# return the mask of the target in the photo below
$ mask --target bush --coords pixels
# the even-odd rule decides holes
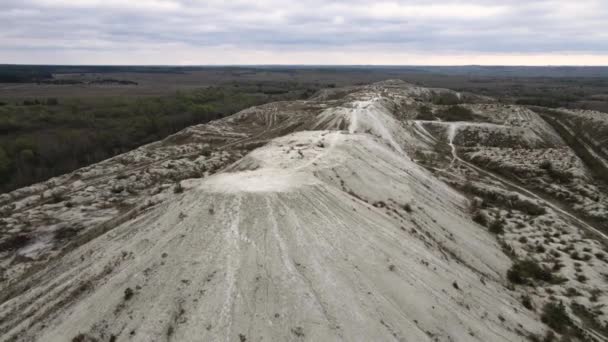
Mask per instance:
[[[432,110],[430,107],[424,105],[420,107],[419,110],[418,114],[416,118],[420,120],[428,120],[430,121],[435,120]]]
[[[134,293],[134,291],[130,288],[129,287],[125,289],[124,294],[124,298],[125,300],[129,300],[133,297]]]
[[[546,209],[540,205],[530,200],[517,197],[517,199],[512,202],[512,207],[525,213],[532,216],[538,216],[546,214]]]
[[[72,337],[72,342],[98,342],[98,339],[95,338],[89,335],[80,333],[73,338]]]
[[[448,108],[438,112],[438,116],[442,118],[443,120],[448,121],[474,121],[475,117],[474,113],[469,109],[465,107],[459,105],[456,105],[448,107]]]
[[[460,103],[461,103],[461,101],[457,95],[453,93],[449,92],[440,92],[442,93],[434,94],[432,101],[433,103],[439,105],[456,105]]]
[[[29,236],[22,234],[19,234],[11,236],[4,241],[0,243],[0,252],[13,251],[17,250],[23,247],[29,243],[31,239]]]
[[[522,295],[521,299],[523,306],[529,310],[533,310],[534,308],[531,298],[527,295]]]
[[[541,318],[542,322],[557,332],[561,334],[567,334],[572,324],[572,322],[566,311],[564,306],[561,302],[557,304],[553,302],[548,302],[550,303],[545,304],[542,311]]]
[[[545,160],[540,164],[540,168],[546,170],[553,169],[553,165],[551,161],[549,160]]]
[[[177,182],[175,185],[173,190],[175,194],[178,194],[183,193],[184,189],[182,185],[181,186],[181,182]]]
[[[485,227],[489,226],[488,225],[488,219],[486,215],[482,212],[478,210],[473,214],[473,221]]]
[[[550,270],[546,268],[542,267],[535,261],[531,259],[516,261],[512,266],[507,272],[507,279],[513,283],[522,285],[529,284],[531,279],[543,281],[548,282],[552,282],[554,278]]]
[[[77,235],[79,231],[79,229],[72,227],[64,227],[54,232],[54,238],[58,240],[67,240],[71,239]]]
[[[499,235],[504,233],[504,227],[505,221],[501,219],[497,219],[493,221],[488,228],[491,233]]]
[[[583,305],[573,302],[570,307],[573,314],[577,316],[583,323],[584,326],[592,329],[604,335],[604,336],[608,336],[608,324],[603,323],[600,319],[600,316]]]

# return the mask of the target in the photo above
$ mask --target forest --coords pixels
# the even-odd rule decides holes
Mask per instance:
[[[47,179],[102,160],[165,137],[188,126],[224,117],[251,106],[279,100],[295,99],[311,95],[315,89],[294,84],[261,83],[251,84],[236,84],[182,91],[163,96],[142,97],[115,96],[99,98],[67,97],[57,98],[31,98],[20,100],[1,100],[0,105],[0,191],[4,192]]]

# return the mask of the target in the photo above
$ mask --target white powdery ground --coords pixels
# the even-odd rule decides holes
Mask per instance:
[[[545,330],[535,314],[523,308],[515,293],[505,290],[503,277],[511,262],[500,250],[494,238],[469,220],[466,199],[410,160],[401,147],[413,142],[417,129],[394,121],[385,100],[342,105],[356,110],[331,109],[352,132],[310,131],[283,136],[254,151],[224,172],[205,179],[184,181],[185,194],[175,194],[140,217],[123,224],[71,252],[28,280],[32,288],[0,306],[2,341],[13,337],[61,341],[81,333],[104,339],[148,341],[162,339],[187,340],[294,340],[403,340],[508,341],[525,340],[528,333],[540,334]],[[326,110],[314,119],[321,128],[334,128]],[[374,97],[362,93],[360,102]]]
[[[389,81],[366,87],[319,94],[318,100],[271,104],[247,110],[211,124],[189,128],[167,139],[185,146],[150,149],[116,158],[151,158],[155,160],[141,175],[161,190],[144,188],[137,196],[124,196],[132,203],[152,201],[141,214],[59,258],[44,269],[23,279],[22,290],[0,305],[0,340],[66,341],[82,333],[101,340],[174,341],[294,340],[519,341],[545,333],[537,312],[525,309],[520,302],[521,293],[507,289],[504,277],[512,262],[502,251],[495,237],[471,221],[467,199],[411,160],[408,153],[419,148],[428,149],[439,140],[426,128],[445,127],[452,148],[454,169],[465,169],[455,149],[461,132],[489,141],[502,134],[535,145],[558,144],[562,141],[535,116],[518,107],[508,108],[492,104],[468,106],[476,112],[485,111],[489,123],[446,123],[402,122],[418,115],[408,110],[450,91],[432,90]],[[520,213],[495,210],[501,216],[511,215],[504,238],[522,255],[543,258],[545,254],[536,254],[538,233],[571,236],[564,248],[579,248],[585,253],[599,253],[601,245],[586,240],[553,211],[535,221]],[[215,142],[224,148],[261,143],[295,129],[315,129],[275,138],[210,178],[182,180],[184,194],[173,194],[169,180],[184,168],[199,171],[218,159],[229,160],[229,156],[197,157],[203,151],[192,142]],[[93,166],[94,178],[109,170],[131,172],[100,187],[108,191],[141,180],[125,165]],[[593,262],[586,265],[564,263],[563,272],[579,273],[590,266],[588,287],[580,286],[586,296],[592,293],[604,269]],[[193,154],[173,161],[170,155],[190,146]],[[12,200],[20,200],[41,190],[34,186]],[[538,305],[548,300],[551,294],[533,293]],[[485,98],[456,94],[473,102],[489,102]],[[67,221],[78,222],[75,212],[66,209]],[[35,252],[41,244],[31,244],[19,252]],[[86,202],[87,192],[77,191],[74,196]],[[518,241],[522,235],[530,238],[532,245]],[[490,182],[499,188],[506,186],[495,178]]]
[[[288,340],[303,336],[308,340],[455,340],[504,341],[524,340],[523,334],[543,331],[542,325],[504,289],[500,279],[510,264],[491,236],[472,224],[462,210],[466,200],[442,183],[433,180],[427,172],[368,135],[333,132],[304,132],[283,137],[250,154],[241,163],[258,166],[255,170],[216,175],[198,182],[188,182],[189,190],[146,215],[121,226],[66,256],[59,266],[45,275],[45,283],[1,307],[0,315],[10,322],[16,309],[25,302],[33,314],[4,334],[7,338],[17,332],[54,342],[88,331],[97,337],[114,335],[145,342],[169,334],[176,340],[237,340],[241,334],[249,339]],[[73,299],[73,305],[49,313],[43,309]],[[89,287],[75,299],[73,291],[84,283]],[[125,300],[124,289],[133,288],[133,297]],[[411,212],[402,207],[407,203]]]

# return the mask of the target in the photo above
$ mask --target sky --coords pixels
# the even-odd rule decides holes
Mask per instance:
[[[336,0],[109,0],[0,0],[0,63],[39,64],[186,65],[302,64],[325,65],[608,65],[608,0],[470,0],[404,1]]]

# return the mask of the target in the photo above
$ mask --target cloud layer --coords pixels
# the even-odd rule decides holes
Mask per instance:
[[[487,0],[389,1],[345,0],[259,0],[255,1],[233,0],[1,0],[0,5],[0,63],[123,64],[543,64],[608,64],[608,3],[604,0],[546,0],[534,1],[512,0],[495,1]]]

